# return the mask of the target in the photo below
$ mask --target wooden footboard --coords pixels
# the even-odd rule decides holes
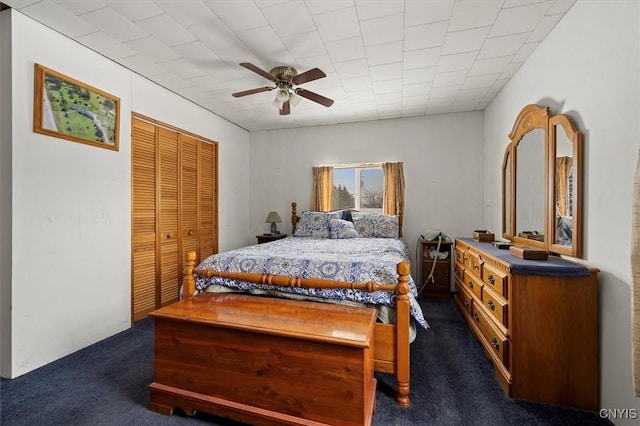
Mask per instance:
[[[401,262],[397,264],[398,282],[391,284],[383,284],[372,282],[349,282],[312,278],[304,278],[251,273],[226,272],[216,271],[210,269],[200,270],[195,269],[196,252],[190,251],[186,253],[183,283],[183,290],[184,298],[192,297],[195,291],[195,275],[205,276],[209,278],[218,277],[283,287],[330,288],[342,288],[357,289],[372,292],[380,290],[387,291],[394,291],[396,295],[396,325],[390,324],[376,323],[374,334],[374,367],[376,371],[395,374],[396,378],[397,391],[396,402],[403,407],[408,407],[410,403],[409,395],[410,387],[410,371],[409,366],[410,356],[409,343],[410,321],[409,280],[410,268],[408,262]]]

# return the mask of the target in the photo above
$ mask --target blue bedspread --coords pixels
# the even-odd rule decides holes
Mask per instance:
[[[409,249],[402,239],[377,238],[327,239],[289,236],[283,239],[263,244],[249,246],[210,256],[199,265],[197,269],[211,269],[219,271],[245,272],[299,277],[304,278],[319,278],[351,282],[397,283],[398,276],[396,266],[401,261],[409,261]],[[344,300],[370,305],[395,306],[395,293],[387,291],[366,292],[361,290],[341,289],[325,289],[277,287],[278,291],[295,295]],[[196,291],[201,292],[214,284],[246,291],[256,289],[268,291],[272,286],[218,278],[209,279],[198,276],[196,280]],[[410,291],[411,316],[423,327],[428,328],[419,304],[416,299],[418,290],[411,276],[409,281]]]

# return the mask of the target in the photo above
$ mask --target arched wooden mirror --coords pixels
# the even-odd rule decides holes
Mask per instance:
[[[517,244],[544,249],[552,253],[580,257],[582,252],[582,191],[582,137],[568,116],[564,115],[551,116],[548,108],[535,105],[526,105],[519,114],[509,135],[511,141],[506,150],[502,168],[503,178],[503,236]]]

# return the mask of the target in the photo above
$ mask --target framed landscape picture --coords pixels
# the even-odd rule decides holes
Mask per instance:
[[[117,97],[38,64],[35,64],[34,126],[34,132],[113,150],[118,151],[120,99]]]

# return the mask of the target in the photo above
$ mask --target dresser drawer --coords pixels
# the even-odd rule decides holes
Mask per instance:
[[[468,315],[472,315],[473,298],[470,294],[465,287],[463,282],[456,280],[456,291],[457,289],[456,297]]]
[[[506,299],[508,296],[507,291],[508,275],[504,273],[500,272],[489,265],[484,263],[482,270],[482,278],[485,283],[493,290],[498,294],[504,296]]]
[[[489,291],[485,285],[482,292],[482,303],[488,310],[495,319],[506,327],[508,327],[508,317],[507,313],[508,305],[506,301],[500,297],[493,294]]]
[[[464,269],[464,286],[470,291],[479,299],[481,300],[483,282],[476,278],[468,269]]]
[[[465,257],[466,247],[456,246],[455,249],[455,260],[457,264],[465,265]]]
[[[464,281],[464,273],[465,267],[458,263],[456,263],[454,267],[454,270],[455,278],[461,281]]]
[[[478,278],[482,278],[482,270],[483,262],[479,254],[468,250],[465,254],[465,267],[474,273]]]
[[[487,343],[490,349],[498,358],[507,369],[509,369],[508,348],[509,343],[506,337],[505,337],[496,329],[483,311],[474,306],[472,306],[473,312],[472,316],[474,321],[478,327],[485,341],[485,348]]]

